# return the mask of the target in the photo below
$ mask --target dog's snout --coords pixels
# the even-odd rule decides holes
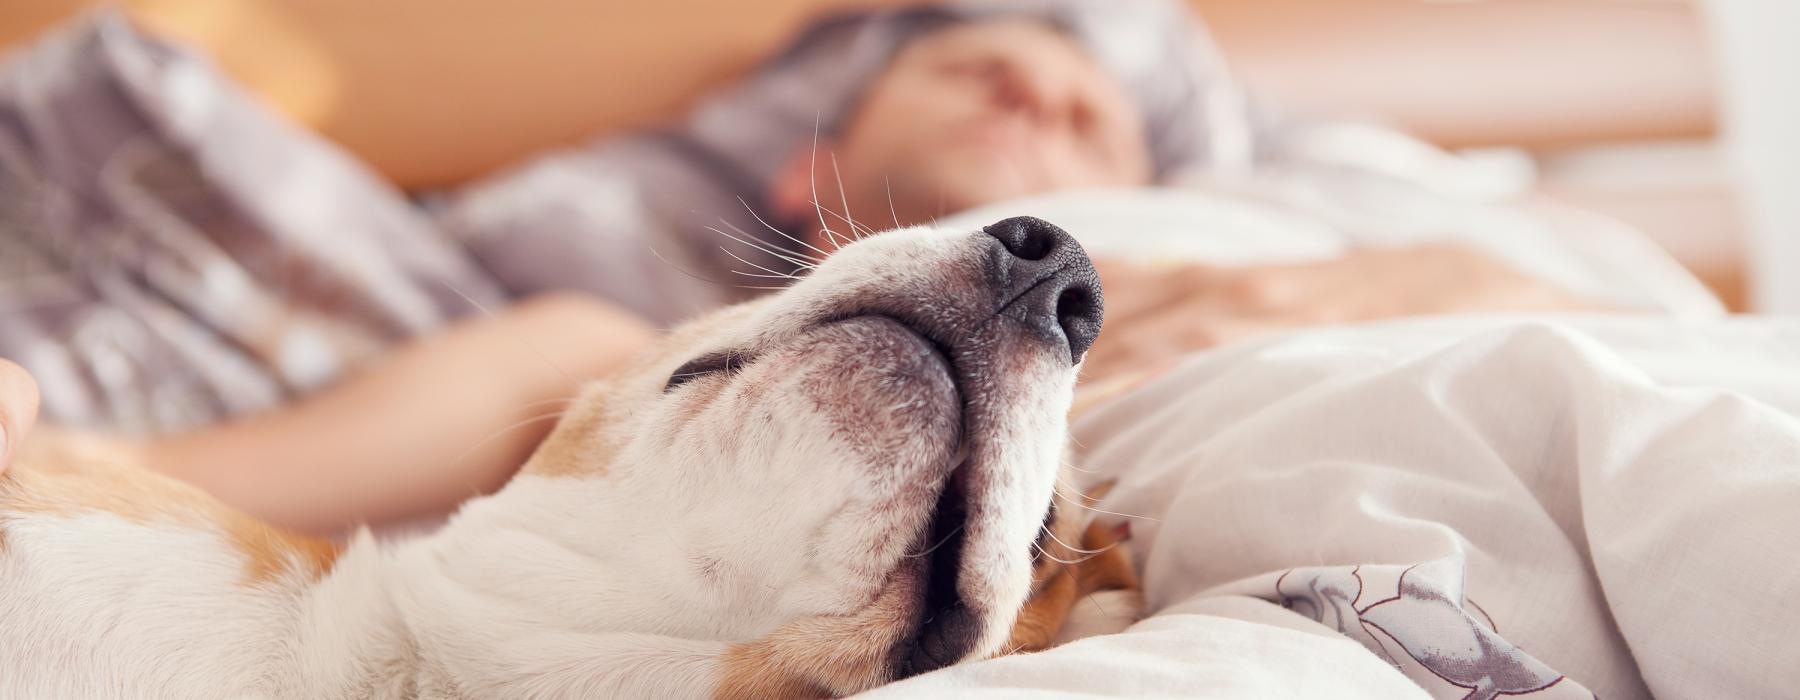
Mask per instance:
[[[1006,252],[997,283],[1003,285],[1008,301],[1001,311],[1048,338],[1066,343],[1072,362],[1078,362],[1099,334],[1103,317],[1103,300],[1099,278],[1089,257],[1069,233],[1049,222],[1033,217],[1013,217],[983,228],[983,232],[999,241]]]

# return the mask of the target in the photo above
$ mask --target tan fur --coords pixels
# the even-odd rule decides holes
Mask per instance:
[[[528,461],[521,469],[521,473],[555,477],[572,477],[599,476],[605,473],[614,456],[608,449],[596,450],[592,443],[584,441],[585,436],[606,435],[605,402],[585,394],[568,413],[564,415]]]
[[[50,434],[47,430],[30,441],[14,466],[0,476],[0,513],[23,513],[73,516],[91,512],[105,512],[139,523],[168,523],[197,528],[218,529],[247,560],[246,583],[263,583],[291,571],[317,579],[329,571],[341,549],[335,543],[278,529],[230,508],[199,489],[143,467],[141,457],[126,444],[88,436]],[[4,520],[0,518],[0,545],[4,544]]]
[[[725,656],[715,698],[722,700],[841,697],[868,689],[871,680],[885,678],[892,648],[908,628],[910,587],[890,582],[878,599],[852,616],[807,618],[788,623],[762,639],[732,646]],[[895,575],[904,576],[913,572],[902,572]]]

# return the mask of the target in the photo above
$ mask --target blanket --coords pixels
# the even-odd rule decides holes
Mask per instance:
[[[1469,697],[1776,698],[1799,686],[1800,564],[1791,545],[1800,517],[1800,324],[1785,320],[1554,317],[1434,319],[1308,331],[1208,352],[1093,409],[1075,425],[1082,481],[1119,480],[1096,517],[1131,519],[1151,617],[1120,634],[1089,638],[1047,652],[952,668],[878,690],[871,697],[1032,696],[1093,697]]]

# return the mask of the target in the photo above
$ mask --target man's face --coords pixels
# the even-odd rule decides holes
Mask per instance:
[[[1127,92],[1070,38],[1043,23],[1027,20],[1001,20],[958,25],[923,36],[905,47],[867,93],[833,147],[855,218],[878,229],[889,226],[889,193],[900,225],[914,224],[944,214],[1011,197],[1065,188],[1146,185],[1152,169],[1139,113]],[[816,175],[823,204],[835,210],[837,187],[828,162],[822,160]]]

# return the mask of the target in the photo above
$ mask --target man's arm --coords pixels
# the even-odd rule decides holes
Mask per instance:
[[[37,414],[39,395],[34,381],[21,367],[0,358],[0,472],[4,472],[16,447],[31,429]]]
[[[496,489],[510,477],[550,429],[582,383],[616,370],[654,336],[652,330],[637,318],[600,302],[574,297],[552,297],[527,302],[491,318],[473,320],[402,349],[338,385],[292,405],[226,425],[153,441],[143,452],[151,467],[195,484],[229,504],[274,524],[309,532],[333,532],[363,522],[384,522],[445,512],[467,498]]]
[[[1295,264],[1274,264],[1227,267],[1191,264],[1160,268],[1104,261],[1097,263],[1105,291],[1106,328],[1084,362],[1083,376],[1100,380],[1159,367],[1193,351],[1298,328],[1413,316],[1466,313],[1598,310],[1571,295],[1475,251],[1450,245],[1422,245],[1408,248],[1358,250],[1333,259]]]

